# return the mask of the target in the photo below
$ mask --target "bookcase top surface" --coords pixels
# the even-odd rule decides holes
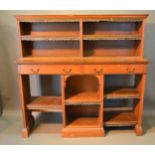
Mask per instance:
[[[135,20],[139,21],[144,19],[148,17],[148,14],[114,14],[116,15],[112,14],[105,15],[101,14],[92,14],[74,15],[69,14],[65,15],[16,15],[15,18],[20,21],[27,22],[25,21],[34,22],[38,20],[43,20],[60,19],[84,19],[82,20],[87,19],[125,19],[130,21],[131,20]]]

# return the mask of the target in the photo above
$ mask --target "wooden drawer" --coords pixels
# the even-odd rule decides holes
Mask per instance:
[[[84,72],[84,73],[88,74],[86,73],[91,74],[131,74],[146,73],[146,65],[138,65],[140,64],[136,65],[111,65],[107,64],[109,65],[85,65],[83,70]]]
[[[107,64],[109,65],[19,65],[18,68],[18,73],[21,74],[131,74],[146,73],[146,65],[111,65]]]
[[[18,68],[18,73],[21,74],[78,74],[82,72],[81,67],[80,65],[19,65]]]

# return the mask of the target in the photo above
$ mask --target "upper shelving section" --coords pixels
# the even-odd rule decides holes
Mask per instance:
[[[21,45],[21,57],[81,57],[79,58],[87,57],[85,58],[94,57],[110,57],[114,56],[137,57],[143,57],[144,32],[145,20],[148,15],[24,15],[16,16],[18,27],[19,41]]]

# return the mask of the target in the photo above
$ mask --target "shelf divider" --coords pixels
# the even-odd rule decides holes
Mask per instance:
[[[79,22],[80,26],[80,57],[83,57],[83,22],[81,18],[80,20],[80,24]]]

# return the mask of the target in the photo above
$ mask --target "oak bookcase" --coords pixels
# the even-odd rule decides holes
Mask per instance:
[[[22,136],[24,138],[28,137],[35,121],[32,112],[36,111],[43,112],[62,112],[62,137],[80,137],[105,136],[105,127],[118,126],[131,126],[137,135],[142,135],[142,114],[144,98],[144,91],[146,76],[146,67],[148,60],[143,58],[144,48],[144,29],[147,15],[140,15],[22,15],[16,16],[17,23],[20,57],[17,61],[19,82],[21,101],[23,123]],[[61,83],[61,94],[58,96],[31,96],[30,83],[30,75],[59,75]]]

